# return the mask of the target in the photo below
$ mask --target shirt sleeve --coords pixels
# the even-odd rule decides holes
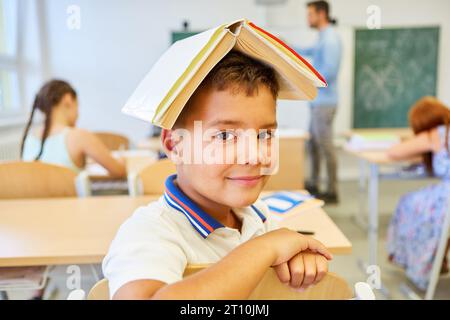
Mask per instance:
[[[127,283],[137,280],[157,280],[169,284],[182,280],[183,273],[187,264],[187,259],[178,239],[176,230],[171,230],[172,228],[159,215],[149,216],[145,207],[137,209],[133,216],[124,223],[120,228],[110,247],[109,251],[103,262],[103,272],[109,283],[110,297],[112,297],[118,289]]]
[[[299,55],[303,56],[307,56],[310,57],[314,55],[316,50],[317,49],[313,46],[311,47],[293,47],[294,51],[296,51]]]
[[[341,58],[341,46],[340,41],[338,37],[334,37],[329,36],[325,40],[321,48],[322,59],[322,63],[316,65],[316,68],[323,77],[329,82],[333,81],[337,78],[339,70]]]

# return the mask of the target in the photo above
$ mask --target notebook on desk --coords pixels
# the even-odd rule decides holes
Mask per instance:
[[[324,202],[321,200],[315,198],[306,191],[280,191],[264,196],[262,199],[268,206],[272,214],[275,219],[286,219],[291,217],[304,211],[323,206]]]

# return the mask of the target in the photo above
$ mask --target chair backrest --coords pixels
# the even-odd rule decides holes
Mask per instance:
[[[347,300],[353,298],[353,291],[343,279],[333,273],[329,273],[316,285],[303,292],[294,291],[284,284],[280,282],[274,270],[270,268],[250,296],[248,300]],[[109,300],[109,295],[108,280],[102,279],[92,288],[88,295],[88,300]],[[207,265],[187,266],[184,276],[186,277],[204,269]]]
[[[59,197],[77,197],[76,184],[77,173],[70,169],[60,166],[43,163],[38,161],[30,162],[10,162],[0,163],[0,199],[40,198]]]
[[[88,300],[108,300],[110,299],[109,294],[109,289],[108,280],[105,278],[97,282],[91,289],[88,294],[87,299]]]
[[[164,184],[167,177],[171,175],[176,173],[176,167],[171,160],[167,159],[162,159],[146,167],[135,175],[136,176],[129,178],[130,194],[134,196],[139,195],[159,195],[163,194],[165,189]]]
[[[249,300],[350,300],[353,296],[352,290],[348,285],[345,280],[332,273],[328,273],[318,284],[303,292],[297,292],[280,282],[274,270],[270,268],[261,281],[249,297]]]
[[[106,145],[109,150],[113,151],[122,149],[123,150],[128,150],[129,148],[129,139],[126,137],[122,135],[114,133],[104,132],[95,132],[96,136]]]

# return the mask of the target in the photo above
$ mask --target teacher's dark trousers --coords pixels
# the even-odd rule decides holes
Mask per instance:
[[[335,148],[333,142],[333,124],[336,112],[336,106],[310,106],[311,114],[310,129],[309,127],[310,138],[308,142],[308,146],[311,162],[311,174],[309,183],[314,187],[318,187],[319,183],[321,164],[321,160],[324,159],[326,164],[327,174],[327,193],[333,194],[337,194],[337,161]]]

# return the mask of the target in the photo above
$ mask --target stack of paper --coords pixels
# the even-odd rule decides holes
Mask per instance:
[[[358,151],[368,151],[385,150],[401,142],[400,137],[396,135],[382,134],[354,134],[350,139],[347,144],[347,148],[351,150]]]

